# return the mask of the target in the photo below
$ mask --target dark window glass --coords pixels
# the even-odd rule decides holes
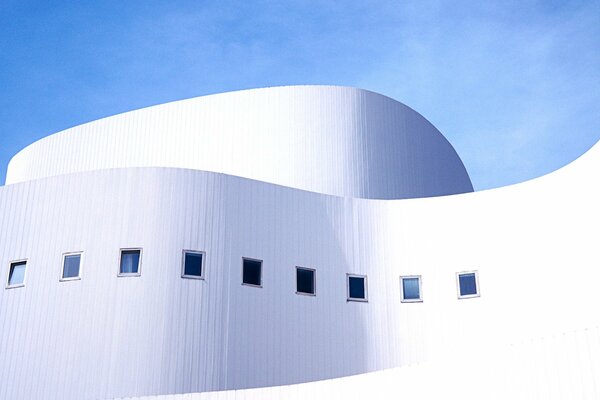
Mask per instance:
[[[74,254],[72,255],[67,255],[64,257],[63,274],[63,279],[71,278],[75,278],[79,276],[80,265],[81,255],[79,254]]]
[[[310,269],[302,268],[296,268],[297,288],[297,292],[300,293],[311,294],[315,294],[315,271]]]
[[[420,300],[420,295],[419,278],[416,277],[412,278],[402,278],[403,292],[403,300]]]
[[[25,272],[26,266],[26,261],[21,261],[17,262],[10,263],[9,277],[8,282],[8,286],[12,286],[21,285],[24,283]]]
[[[261,271],[262,261],[247,259],[243,259],[243,283],[246,284],[260,286],[261,284]]]
[[[120,273],[123,274],[136,274],[139,272],[140,250],[122,250],[121,254]]]
[[[365,278],[363,277],[349,276],[348,279],[349,294],[349,298],[354,299],[366,299],[365,290]]]
[[[477,291],[476,278],[475,273],[468,273],[464,274],[460,274],[459,277],[460,296],[476,295]]]
[[[184,276],[202,277],[202,264],[203,254],[201,253],[189,252],[185,252],[184,267]]]

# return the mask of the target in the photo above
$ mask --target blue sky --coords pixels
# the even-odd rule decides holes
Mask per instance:
[[[49,134],[105,116],[178,99],[247,88],[296,84],[329,84],[354,86],[379,92],[407,104],[425,116],[450,140],[463,160],[477,190],[511,184],[545,174],[572,161],[600,138],[600,1],[514,1],[490,2],[370,1],[204,2],[101,1],[61,2],[2,0],[0,4],[0,182],[4,182],[7,161],[21,148]]]

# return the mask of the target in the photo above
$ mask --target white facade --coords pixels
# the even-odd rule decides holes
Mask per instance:
[[[11,261],[27,260],[24,286],[0,290],[0,399],[67,399],[154,396],[206,392],[193,398],[352,398],[371,393],[427,398],[435,389],[448,398],[595,398],[600,398],[599,264],[600,145],[557,172],[519,185],[474,193],[462,162],[442,135],[415,111],[382,95],[351,88],[306,86],[249,90],[175,102],[99,120],[45,138],[20,151],[9,164],[6,186],[0,188],[0,273],[7,284]],[[182,279],[182,250],[204,251],[204,279]],[[141,248],[140,276],[119,277],[119,254],[121,248]],[[478,271],[480,297],[458,299],[456,272]],[[422,302],[401,303],[400,276],[421,276]],[[242,285],[242,257],[262,260],[262,287]],[[367,276],[367,302],[347,301],[347,273]],[[297,266],[316,270],[316,296],[296,294]],[[64,253],[81,252],[81,279],[61,281]]]

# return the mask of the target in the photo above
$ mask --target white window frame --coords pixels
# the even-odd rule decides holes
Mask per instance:
[[[8,272],[6,279],[6,284],[5,289],[11,289],[23,287],[25,286],[25,284],[27,276],[27,270],[28,260],[26,257],[25,259],[21,259],[13,260],[9,261]],[[25,261],[25,271],[22,283],[10,285],[9,283],[10,281],[12,264],[21,263]]]
[[[190,279],[205,280],[205,274],[206,252],[202,251],[185,249],[182,252],[181,274],[181,278]],[[202,255],[201,268],[201,275],[185,275],[185,261],[187,253],[194,254],[198,254]]]
[[[480,297],[480,292],[479,277],[478,270],[472,270],[468,271],[464,271],[458,272],[456,274],[456,279],[457,291],[458,299],[466,299]],[[476,292],[475,294],[467,295],[461,295],[460,286],[460,277],[461,275],[465,275],[468,274],[474,274],[475,276]]]
[[[368,280],[367,275],[355,274],[346,273],[347,298],[347,302],[351,301],[356,302],[368,302]],[[350,287],[349,282],[351,277],[360,278],[364,278],[364,289],[365,297],[363,298],[358,298],[350,297]]]
[[[83,251],[78,251],[74,252],[71,252],[63,253],[62,258],[61,270],[59,282],[66,282],[70,281],[81,280],[82,269],[83,261]],[[64,271],[65,261],[67,256],[73,256],[75,255],[79,255],[80,257],[80,261],[78,275],[79,276],[67,278],[64,277]]]
[[[137,277],[141,276],[142,263],[143,253],[143,248],[139,247],[127,247],[125,248],[120,248],[119,252],[118,265],[118,272],[117,276],[120,277]],[[122,253],[125,251],[133,251],[137,249],[140,253],[138,269],[139,270],[135,273],[121,273],[121,267]]]
[[[295,293],[299,295],[312,296],[316,296],[316,269],[312,268],[297,266],[296,265],[295,284],[296,289]],[[298,269],[312,271],[313,273],[313,293],[301,292],[300,293],[297,289],[298,285],[297,278],[297,271]]]
[[[263,266],[264,260],[248,257],[242,257],[241,270],[241,281],[243,286],[247,286],[251,287],[262,288],[263,286]],[[260,263],[260,284],[258,285],[244,282],[244,260],[255,261]]]
[[[422,284],[422,276],[420,275],[402,275],[404,276],[400,276],[400,284],[401,302],[404,303],[422,303],[423,301]],[[418,279],[419,294],[419,298],[415,299],[406,299],[404,295],[404,289],[403,280],[406,279]]]

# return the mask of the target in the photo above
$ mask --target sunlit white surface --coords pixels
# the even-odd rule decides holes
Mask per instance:
[[[356,88],[324,86],[293,86],[248,90],[201,97],[169,103],[134,111],[88,123],[47,137],[23,149],[9,162],[6,184],[75,172],[124,167],[173,167],[218,172],[326,194],[365,198],[391,199],[435,196],[473,191],[472,186],[463,164],[452,147],[439,131],[418,113],[403,104],[382,95]]]
[[[10,261],[28,258],[24,287],[0,291],[0,398],[21,399],[39,398],[58,399],[106,398],[190,394],[188,398],[358,398],[359,394],[388,399],[408,393],[419,399],[435,393],[447,398],[527,398],[592,399],[599,397],[599,305],[598,235],[600,194],[600,144],[563,169],[533,181],[489,191],[419,199],[383,200],[334,196],[216,172],[164,167],[120,168],[77,171],[0,187],[0,271],[6,280]],[[205,252],[203,279],[181,279],[183,249]],[[456,272],[478,271],[480,297],[458,299]],[[262,288],[241,284],[242,257],[263,260]],[[347,302],[346,274],[367,275],[368,302]],[[401,303],[400,276],[421,275],[422,302]],[[295,294],[297,266],[316,269],[316,297]],[[142,249],[138,276],[119,277],[120,249]],[[82,251],[81,280],[61,282],[63,253]]]

